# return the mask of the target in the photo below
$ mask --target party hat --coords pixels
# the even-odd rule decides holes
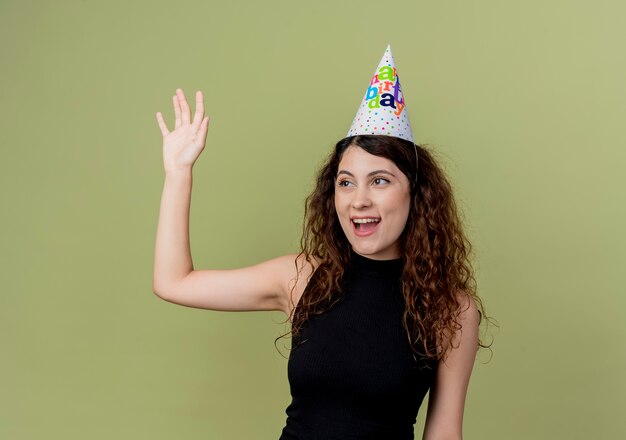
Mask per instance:
[[[401,90],[399,78],[390,45],[388,45],[367,89],[351,126],[346,137],[357,135],[369,134],[394,136],[414,142],[412,131],[410,125],[403,94]]]

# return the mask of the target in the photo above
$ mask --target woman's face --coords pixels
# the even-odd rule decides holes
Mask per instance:
[[[407,178],[391,160],[368,153],[360,147],[350,146],[345,151],[339,164],[335,184],[335,207],[342,229],[355,252],[368,258],[380,260],[400,258],[399,238],[405,227],[410,207],[410,184]]]

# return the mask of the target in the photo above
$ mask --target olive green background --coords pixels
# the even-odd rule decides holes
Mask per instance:
[[[621,1],[351,1],[177,2],[1,1],[0,6],[0,219],[0,439],[278,439],[290,399],[287,377],[288,338],[273,340],[289,329],[281,312],[229,313],[186,308],[162,301],[151,292],[154,243],[163,176],[160,133],[154,113],[161,111],[173,127],[172,93],[181,86],[189,97],[203,89],[211,121],[206,149],[195,165],[191,218],[191,240],[195,268],[236,268],[298,250],[304,198],[312,188],[314,173],[337,140],[344,137],[386,44],[392,45],[416,141],[430,145],[450,175],[475,249],[478,284],[488,312],[501,326],[486,328],[485,341],[495,340],[491,350],[479,353],[467,396],[464,425],[465,439],[626,439],[626,331],[624,271],[626,260],[625,154],[626,78],[626,6]],[[427,402],[422,405],[415,436],[421,438]]]

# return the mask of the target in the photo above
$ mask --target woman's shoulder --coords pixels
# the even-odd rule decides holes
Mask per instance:
[[[307,256],[303,253],[297,254],[293,253],[284,255],[278,258],[282,266],[284,284],[283,291],[284,295],[283,306],[283,310],[290,319],[294,310],[305,290],[311,277],[321,263],[320,259],[314,256]]]
[[[313,256],[308,256],[302,253],[297,254],[295,253],[290,253],[275,258],[273,261],[279,265],[287,274],[292,275],[304,273],[310,276],[317,268],[321,262],[320,258]]]

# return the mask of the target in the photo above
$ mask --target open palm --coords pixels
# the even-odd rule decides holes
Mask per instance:
[[[163,156],[165,173],[191,169],[205,146],[208,127],[209,117],[204,115],[204,108],[203,95],[201,91],[196,91],[196,111],[192,122],[191,118],[190,109],[182,89],[178,88],[172,99],[175,113],[175,127],[173,131],[169,131],[160,112],[155,113],[163,138]]]

